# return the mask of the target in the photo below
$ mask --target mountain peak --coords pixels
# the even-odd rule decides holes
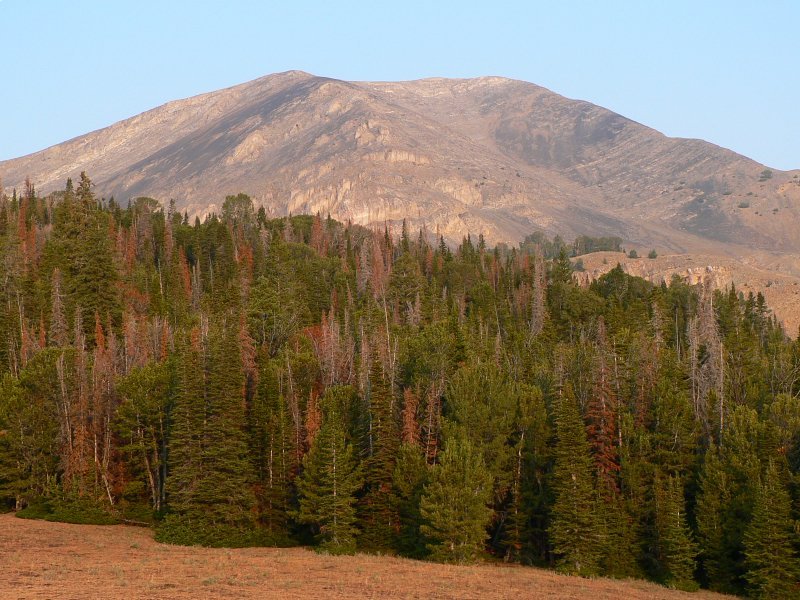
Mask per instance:
[[[580,234],[617,235],[630,242],[684,251],[714,246],[731,255],[740,248],[800,252],[797,230],[800,189],[796,175],[768,169],[749,159],[699,140],[673,139],[591,103],[568,99],[534,84],[498,76],[463,79],[430,78],[403,82],[348,82],[293,70],[266,76],[243,84],[167,104],[106,128],[22,158],[0,162],[0,174],[8,186],[21,187],[28,175],[42,193],[62,188],[66,179],[87,170],[101,194],[123,200],[142,195],[175,200],[178,208],[201,215],[217,208],[226,195],[245,191],[273,213],[322,212],[363,224],[408,219],[457,240],[466,233],[483,233],[490,242],[515,242],[536,229],[570,238]]]

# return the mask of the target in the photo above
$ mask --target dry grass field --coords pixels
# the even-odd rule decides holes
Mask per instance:
[[[531,598],[607,600],[630,599],[707,599],[724,597],[704,592],[689,594],[638,581],[590,580],[559,575],[546,570],[499,565],[451,566],[387,557],[360,555],[353,557],[327,557],[302,548],[286,549],[257,548],[232,550],[178,547],[155,543],[149,530],[135,527],[74,525],[17,519],[12,515],[0,515],[0,599],[189,599],[212,598],[399,598],[440,599]]]

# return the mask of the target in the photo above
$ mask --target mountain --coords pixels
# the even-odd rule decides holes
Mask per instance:
[[[291,71],[168,104],[113,125],[19,159],[0,162],[0,174],[8,187],[21,187],[27,175],[42,193],[62,188],[66,179],[87,170],[101,194],[122,200],[146,194],[162,201],[173,198],[178,208],[199,215],[219,208],[225,195],[244,191],[275,213],[321,212],[363,223],[409,219],[456,240],[466,233],[484,233],[488,240],[514,243],[537,228],[571,238],[578,234],[619,235],[629,243],[681,251],[700,251],[736,255],[745,248],[784,252],[800,252],[800,180],[797,172],[780,172],[704,141],[672,138],[588,102],[567,99],[536,85],[503,78],[437,79],[392,83],[347,82]]]

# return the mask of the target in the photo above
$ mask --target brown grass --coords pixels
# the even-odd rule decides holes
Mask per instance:
[[[305,549],[213,549],[170,546],[155,543],[149,530],[135,527],[74,525],[17,519],[12,515],[0,515],[0,599],[81,599],[146,598],[161,599],[238,598],[417,598],[433,599],[536,598],[609,600],[634,599],[723,598],[711,593],[686,594],[644,582],[573,578],[540,569],[499,565],[451,566],[387,557],[360,555],[353,557],[327,557]]]

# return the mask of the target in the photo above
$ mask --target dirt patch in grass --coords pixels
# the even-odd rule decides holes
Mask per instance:
[[[0,515],[0,599],[92,599],[151,598],[155,599],[240,598],[364,598],[445,599],[526,598],[616,600],[621,598],[642,600],[690,598],[705,599],[724,597],[706,592],[686,594],[641,581],[590,580],[564,576],[546,570],[504,565],[452,566],[379,556],[335,557],[320,555],[303,548],[284,549],[254,548],[233,550],[178,547],[155,543],[148,529],[123,526],[78,525],[18,519],[11,515]]]

